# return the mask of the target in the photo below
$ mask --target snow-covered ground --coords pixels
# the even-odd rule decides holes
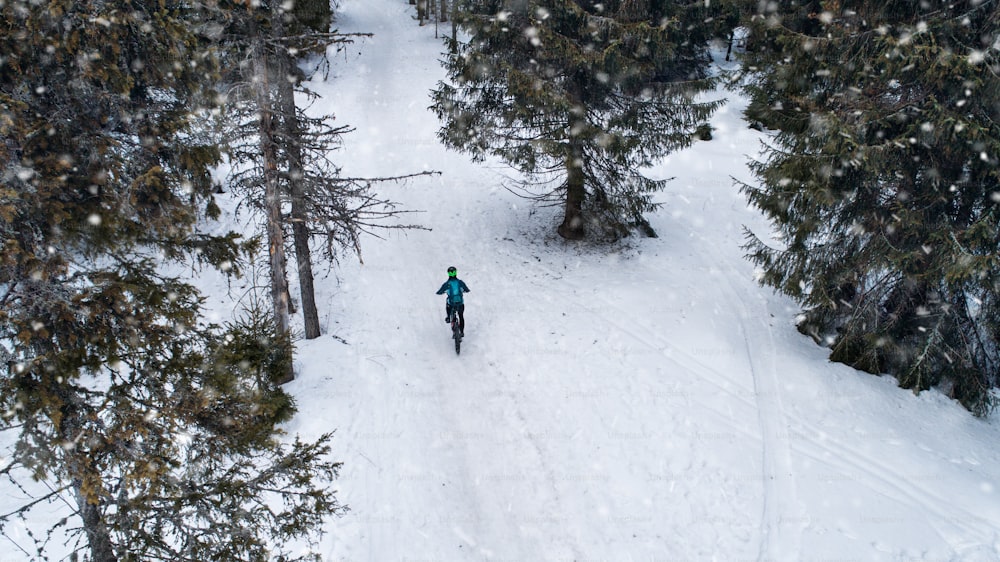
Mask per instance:
[[[712,119],[716,138],[666,158],[654,173],[676,178],[662,195],[663,211],[649,218],[661,237],[603,249],[553,237],[556,211],[536,208],[503,188],[503,167],[472,164],[466,156],[446,151],[438,142],[428,91],[444,77],[434,25],[419,27],[406,0],[342,0],[338,30],[376,34],[332,57],[332,73],[311,86],[323,96],[312,111],[337,113],[339,123],[357,127],[336,157],[349,176],[405,174],[433,168],[443,175],[378,187],[386,196],[421,214],[410,217],[431,228],[364,240],[364,265],[347,260],[328,278],[318,280],[324,337],[298,343],[297,380],[289,386],[301,410],[288,430],[311,438],[335,428],[334,456],[345,463],[338,494],[353,511],[330,523],[321,554],[330,561],[473,560],[776,560],[1000,560],[1000,422],[976,419],[936,391],[915,395],[883,379],[828,362],[826,352],[793,329],[794,305],[755,283],[753,267],[742,258],[743,225],[765,234],[769,229],[734,186],[731,178],[750,179],[745,165],[762,138],[740,120],[742,101],[736,97]],[[460,357],[455,354],[437,291],[450,264],[468,284],[467,335]]]

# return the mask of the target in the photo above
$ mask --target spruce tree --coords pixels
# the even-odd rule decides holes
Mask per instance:
[[[654,236],[644,216],[658,207],[653,197],[666,182],[642,176],[641,169],[673,150],[688,146],[698,125],[704,122],[720,102],[695,99],[714,85],[708,77],[707,27],[701,6],[662,0],[610,0],[606,2],[567,0],[468,0],[462,4],[458,23],[468,38],[454,42],[446,62],[450,83],[441,83],[435,92],[433,109],[445,123],[438,135],[447,146],[470,153],[477,162],[493,154],[525,175],[524,186],[539,199],[563,206],[565,213],[557,232],[567,239],[580,239],[589,231],[602,236],[621,237],[637,227]]]
[[[774,224],[783,239],[777,248],[751,234],[747,245],[751,259],[762,268],[764,282],[795,298],[804,308],[799,329],[832,348],[831,358],[870,372],[894,374],[901,386],[919,391],[938,385],[979,415],[991,408],[990,390],[1000,381],[1000,317],[997,165],[1000,152],[1000,107],[996,103],[1000,67],[995,48],[1000,10],[995,2],[917,2],[894,0],[841,2],[824,11],[819,2],[780,2],[755,18],[746,67],[746,90],[751,97],[747,118],[774,130],[765,151],[765,159],[751,165],[759,184],[743,186],[750,199]]]
[[[276,439],[276,424],[289,418],[292,405],[268,377],[277,358],[232,352],[241,332],[207,327],[200,317],[201,298],[192,286],[163,272],[168,261],[234,270],[240,249],[236,235],[201,233],[199,222],[217,215],[209,172],[221,152],[207,141],[200,118],[212,108],[216,68],[210,47],[196,32],[212,19],[191,2],[107,3],[55,0],[48,2],[0,2],[0,234],[4,250],[0,265],[0,350],[5,364],[0,376],[0,427],[12,448],[4,453],[0,474],[28,495],[23,504],[0,515],[0,528],[22,518],[35,543],[28,555],[44,559],[54,541],[95,561],[134,559],[273,559],[265,550],[282,553],[284,541],[316,531],[316,520],[339,509],[325,483],[335,475],[336,465],[325,458],[325,442],[287,445]],[[46,502],[68,507],[67,518],[46,529],[33,518],[33,509]],[[251,341],[271,349],[285,349],[286,342],[255,333]],[[275,498],[285,506],[266,513],[259,507]]]

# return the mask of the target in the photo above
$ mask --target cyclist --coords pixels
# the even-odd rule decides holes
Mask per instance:
[[[451,316],[453,312],[458,313],[460,331],[463,337],[465,324],[464,317],[464,305],[463,294],[471,291],[464,282],[457,278],[457,270],[453,265],[447,269],[448,279],[435,294],[441,295],[447,292],[448,296],[446,303],[446,315],[445,322],[451,322]]]

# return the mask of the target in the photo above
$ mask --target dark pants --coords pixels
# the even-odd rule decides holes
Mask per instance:
[[[465,323],[464,318],[464,303],[453,305],[446,303],[446,316],[451,319],[452,310],[458,313],[459,320],[460,330],[463,334],[464,332]]]

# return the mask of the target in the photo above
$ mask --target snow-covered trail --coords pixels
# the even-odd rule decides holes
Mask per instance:
[[[938,395],[912,396],[881,380],[824,362],[824,353],[795,332],[788,303],[758,287],[740,249],[743,224],[765,228],[731,183],[731,176],[746,178],[745,155],[755,152],[758,134],[743,128],[736,103],[715,116],[716,139],[665,159],[661,172],[676,178],[663,195],[664,211],[650,219],[661,237],[606,251],[553,239],[553,217],[505,191],[498,167],[476,164],[439,146],[428,92],[443,76],[433,26],[419,27],[406,0],[343,0],[338,29],[376,34],[334,57],[330,79],[311,85],[323,97],[314,108],[356,128],[335,157],[348,176],[387,176],[434,169],[443,175],[378,186],[383,195],[421,213],[403,219],[433,230],[384,233],[364,241],[364,265],[346,259],[337,278],[318,280],[325,333],[335,336],[299,343],[298,378],[291,386],[302,412],[288,430],[312,436],[335,429],[334,456],[346,463],[338,488],[351,513],[332,522],[322,550],[328,560],[613,560],[1000,559],[1000,505],[993,485],[1000,480],[999,426],[973,419]],[[451,264],[468,284],[467,337],[456,357],[443,318],[443,297],[434,296]]]

